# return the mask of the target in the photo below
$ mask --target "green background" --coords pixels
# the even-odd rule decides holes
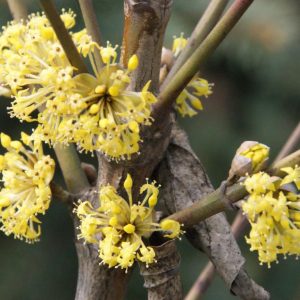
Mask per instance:
[[[204,78],[215,83],[213,95],[207,99],[203,99],[204,111],[194,118],[180,119],[180,123],[188,132],[192,146],[202,161],[215,187],[226,177],[233,153],[243,140],[257,140],[271,146],[271,156],[274,157],[299,120],[300,104],[299,74],[300,68],[299,54],[300,46],[299,16],[300,4],[298,0],[261,0],[255,2],[223,44],[201,69]],[[73,299],[75,294],[77,263],[72,224],[68,211],[62,204],[53,201],[49,210],[43,218],[42,235],[40,243],[29,245],[0,233],[0,299],[15,300],[55,299],[64,300]],[[286,260],[281,259],[279,264],[273,264],[271,269],[258,264],[256,253],[250,253],[242,237],[239,242],[247,259],[246,267],[251,276],[259,283],[269,290],[275,300],[292,300],[300,299],[300,263],[293,257]],[[176,0],[166,36],[165,46],[171,47],[173,34],[178,36],[182,31],[188,37],[208,2],[203,0]],[[123,12],[123,0],[98,0],[94,3],[104,39],[120,45],[122,40]],[[182,256],[181,272],[184,291],[187,292],[207,260],[204,255],[195,250],[184,240],[178,243]],[[0,129],[18,139],[18,132],[28,126],[8,117],[6,111],[8,99],[0,99]],[[143,282],[136,267],[129,287],[127,299],[146,299],[146,294],[142,287]],[[234,299],[218,276],[207,292],[205,299]],[[63,0],[55,2],[59,8],[72,8],[78,15],[77,30],[83,27],[77,0]],[[3,26],[11,18],[4,0],[0,4],[0,21]],[[38,1],[24,1],[28,3],[30,13],[39,10]]]

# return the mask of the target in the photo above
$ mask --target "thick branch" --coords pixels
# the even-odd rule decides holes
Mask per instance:
[[[225,8],[229,0],[211,0],[207,8],[192,33],[188,41],[188,43],[179,56],[176,60],[174,65],[170,71],[162,86],[161,85],[161,90],[163,90],[165,86],[169,83],[171,79],[199,46],[204,40],[209,33],[215,25],[219,19]]]
[[[182,300],[182,291],[180,278],[179,274],[180,256],[176,247],[174,240],[166,243],[162,245],[157,247],[153,247],[155,251],[156,257],[157,262],[149,265],[147,268],[144,264],[140,264],[140,272],[143,277],[145,281],[144,286],[148,291],[148,300],[158,300],[163,299]]]
[[[230,290],[243,299],[251,300],[254,299],[268,299],[268,293],[248,276],[244,268],[245,261],[233,236],[224,214],[220,213],[208,218],[194,226],[186,228],[186,236],[195,248],[205,252],[216,267],[217,271]],[[159,182],[162,184],[160,202],[161,207],[165,215],[182,210],[190,206],[196,201],[211,193],[213,189],[205,172],[201,163],[191,149],[188,143],[187,137],[183,131],[175,127],[172,133],[172,138],[165,157],[158,170]]]
[[[211,261],[207,263],[207,264],[193,285],[189,292],[185,298],[185,300],[197,300],[201,299],[212,282],[215,274],[216,269],[213,263]],[[248,222],[248,221],[244,216],[240,210],[234,221],[231,227],[232,232],[233,236],[237,239],[245,230],[245,229],[249,223]]]
[[[126,66],[130,57],[135,53],[139,59],[139,66],[133,73],[130,88],[132,90],[140,91],[147,82],[151,79],[151,91],[157,92],[158,90],[160,63],[161,53],[165,30],[170,14],[170,8],[173,1],[171,0],[163,0],[159,1],[155,0],[142,1],[134,0],[124,0],[124,11],[125,17],[123,41],[122,54],[122,64]]]
[[[123,40],[123,64],[126,65],[128,60],[131,55],[136,53],[139,58],[139,66],[132,77],[133,84],[130,89],[136,90],[140,90],[148,80],[158,81],[161,45],[163,39],[165,26],[169,16],[166,3],[171,1],[137,1],[129,0],[125,2],[125,17],[126,21]],[[109,184],[114,186],[120,193],[124,192],[122,189],[122,183],[128,172],[132,175],[134,184],[133,191],[134,195],[138,195],[140,186],[144,183],[146,177],[151,177],[153,170],[163,156],[169,141],[171,123],[170,118],[165,118],[167,119],[161,127],[155,129],[151,128],[143,133],[143,143],[141,144],[140,155],[135,155],[128,161],[121,161],[117,163],[110,161],[101,153],[97,153],[97,158],[99,163],[97,185],[93,190],[94,197],[86,198],[93,202],[97,201],[97,193],[100,186]],[[123,270],[117,269],[109,269],[102,265],[98,266],[99,259],[96,252],[88,246],[78,242],[77,249],[79,260],[79,276],[76,300],[121,299],[125,297],[126,285],[128,279]],[[152,89],[157,91],[157,86],[153,85]],[[175,286],[180,287],[178,280]],[[134,196],[135,200],[139,198]]]
[[[159,96],[159,102],[155,105],[154,118],[158,116],[163,116],[171,109],[172,105],[176,98],[192,78],[198,71],[200,66],[213,52],[236,24],[247,9],[252,4],[253,0],[235,0],[228,10],[207,37],[201,45],[197,48],[193,54],[180,69],[168,84],[164,87]]]

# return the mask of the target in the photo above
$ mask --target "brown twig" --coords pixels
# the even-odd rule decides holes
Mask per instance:
[[[24,1],[16,0],[7,0],[8,5],[11,13],[12,13],[14,20],[19,21],[23,19],[24,21],[27,17],[27,9],[25,3],[24,5]]]
[[[158,119],[165,116],[170,110],[174,101],[192,78],[198,71],[201,64],[210,56],[236,24],[251,4],[252,4],[253,0],[235,0],[233,3],[203,42],[195,51],[193,54],[178,71],[171,80],[160,93],[158,103],[155,105],[153,115],[155,119]]]
[[[51,194],[52,192],[52,197],[53,197],[58,200],[62,202],[67,203],[71,202],[74,195],[73,195],[64,189],[58,184],[53,181],[50,184]]]
[[[85,65],[82,58],[78,52],[76,47],[69,33],[65,27],[63,22],[58,13],[52,0],[39,0],[57,36],[71,65],[77,69],[79,73],[88,73],[87,67]]]
[[[79,2],[84,21],[88,34],[92,37],[93,41],[94,41],[100,45],[102,44],[100,29],[95,12],[95,9],[94,9],[92,0],[78,0]],[[96,59],[95,61],[97,69],[100,70],[103,65],[101,57],[99,51],[95,51],[94,54]]]
[[[300,121],[289,137],[287,141],[275,159],[275,162],[283,158],[294,150],[298,145],[299,147],[300,139]]]
[[[164,81],[162,87],[161,85],[161,90],[165,89],[164,88],[180,68],[199,46],[204,40],[209,33],[215,25],[219,19],[225,8],[229,0],[211,0],[207,8],[202,16],[199,21],[190,37],[186,46],[177,58],[175,63]]]

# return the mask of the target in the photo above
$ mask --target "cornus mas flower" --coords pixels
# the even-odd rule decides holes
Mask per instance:
[[[178,56],[185,47],[186,47],[188,40],[184,38],[184,33],[181,33],[179,37],[174,36],[173,39],[172,51],[175,57],[179,57]]]
[[[139,149],[140,133],[140,124],[151,125],[151,106],[156,100],[153,94],[148,91],[150,82],[147,83],[141,92],[133,92],[127,90],[130,80],[129,74],[138,66],[138,58],[134,54],[129,60],[127,69],[124,69],[115,63],[117,55],[116,50],[109,45],[100,49],[100,54],[104,63],[104,67],[98,70],[92,60],[95,76],[88,74],[81,74],[74,77],[74,96],[76,100],[82,107],[77,117],[72,120],[76,129],[74,136],[74,141],[77,142],[81,149],[92,151],[93,150],[99,150],[106,154],[113,159],[121,159],[125,158],[129,159],[131,154],[137,153]]]
[[[99,244],[99,256],[102,260],[102,262],[110,267],[119,267],[126,270],[133,265],[135,260],[139,260],[147,265],[151,263],[155,262],[155,253],[153,248],[146,245],[143,239],[149,238],[152,233],[156,231],[163,231],[165,237],[172,238],[178,237],[182,233],[178,222],[171,220],[164,220],[160,224],[155,222],[154,209],[156,204],[159,191],[154,182],[144,184],[140,189],[140,193],[145,195],[143,200],[137,204],[133,204],[132,193],[132,180],[129,173],[123,185],[128,197],[128,202],[118,194],[113,186],[105,186],[100,189],[99,200],[99,208],[94,208],[89,201],[81,202],[75,210],[80,220],[79,230],[80,230],[79,238],[83,238],[86,242]]]
[[[250,195],[248,199],[243,204],[242,209],[247,216],[251,225],[251,230],[249,235],[246,239],[247,243],[251,245],[250,251],[258,250],[259,259],[261,263],[267,263],[270,268],[270,262],[277,261],[278,254],[288,255],[300,255],[300,195],[292,192],[287,186],[300,179],[300,168],[296,166],[293,168],[284,168],[281,170],[289,174],[282,179],[270,177],[268,174],[262,172],[252,175],[245,180],[244,184]]]
[[[255,141],[244,141],[237,150],[235,155],[232,161],[230,170],[228,175],[231,177],[236,175],[240,177],[258,172],[260,170],[261,170],[268,160],[269,156],[269,147],[263,144],[259,143]],[[256,175],[259,176],[261,175]]]
[[[151,104],[157,100],[148,90],[149,82],[141,92],[131,92],[126,90],[130,82],[129,74],[138,66],[138,59],[135,55],[129,60],[127,70],[116,64],[117,52],[109,43],[106,48],[98,46],[84,30],[71,34],[78,51],[85,57],[89,58],[95,75],[85,74],[76,75],[76,71],[70,64],[49,22],[45,15],[31,15],[26,23],[10,23],[4,29],[0,39],[0,63],[4,66],[0,78],[4,88],[9,88],[14,99],[11,109],[10,114],[24,121],[37,121],[39,125],[33,135],[35,140],[45,141],[52,144],[59,143],[77,143],[80,149],[87,151],[99,150],[114,159],[130,158],[131,154],[138,152],[140,139],[139,130],[141,124],[150,125],[150,120]],[[69,30],[75,23],[75,15],[72,11],[64,12],[60,16]],[[104,64],[104,68],[98,69],[95,60],[95,51],[99,51]]]
[[[213,84],[210,83],[206,80],[197,76],[195,76],[177,98],[175,106],[176,109],[183,117],[187,115],[187,116],[191,117],[197,114],[199,110],[203,110],[202,101],[198,98],[203,96],[207,97],[212,94],[212,88]],[[173,43],[172,50],[175,57],[178,57],[182,50],[186,47],[187,43],[187,39],[184,38],[182,33],[181,36],[177,38],[175,36]]]
[[[7,235],[13,234],[15,238],[24,239],[28,242],[31,243],[37,240],[41,233],[40,222],[36,215],[45,213],[49,206],[51,194],[49,184],[53,177],[55,164],[53,160],[48,156],[44,156],[41,146],[33,145],[26,134],[22,132],[22,142],[18,141],[12,141],[8,135],[1,133],[1,144],[7,151],[5,154],[0,156],[0,169],[2,176],[3,187],[0,191],[0,220],[2,224],[1,230]]]

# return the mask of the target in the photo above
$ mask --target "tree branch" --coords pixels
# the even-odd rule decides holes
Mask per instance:
[[[124,16],[125,14],[123,41],[122,52],[122,64],[126,67],[130,57],[134,54],[138,55],[139,65],[131,76],[130,90],[140,91],[147,82],[151,80],[150,90],[154,92],[158,91],[160,65],[160,61],[165,29],[169,19],[172,0],[163,0],[159,1],[155,0],[142,1],[134,0],[124,0]]]
[[[67,203],[71,202],[74,195],[70,193],[64,189],[58,184],[53,181],[50,184],[50,186],[52,197],[62,202]]]
[[[207,8],[192,33],[185,48],[181,52],[166,78],[161,87],[161,91],[166,86],[177,72],[204,40],[209,33],[215,25],[219,19],[223,12],[229,0],[211,0]]]
[[[227,205],[224,200],[224,196],[232,203],[240,200],[246,196],[247,194],[245,187],[239,183],[237,183],[227,188],[226,196],[223,194],[222,189],[219,188],[210,194],[204,197],[195,203],[191,206],[187,208],[177,212],[167,217],[167,219],[172,219],[177,221],[184,225],[185,227],[189,227],[195,225],[209,217],[225,210]],[[293,166],[300,163],[300,150],[295,152],[272,165],[269,173],[280,176],[283,172],[279,170],[284,167]]]
[[[212,262],[208,262],[206,266],[200,274],[184,300],[196,300],[201,298],[204,294],[212,282],[214,277],[215,272],[215,268]],[[300,141],[300,122],[293,131],[286,142],[277,156],[274,161],[275,162],[288,155],[297,145]],[[231,227],[233,235],[237,239],[242,235],[246,228],[249,223],[245,215],[243,215],[241,209],[236,216],[233,223]]]
[[[205,252],[216,267],[218,273],[230,290],[243,299],[251,300],[253,299],[260,300],[269,298],[268,294],[263,288],[258,285],[249,277],[244,269],[245,260],[233,236],[228,223],[223,213],[219,213],[208,218],[194,226],[186,228],[186,236],[193,246],[197,249]],[[192,205],[197,199],[201,199],[212,192],[213,188],[201,163],[193,152],[190,146],[186,135],[183,130],[177,127],[173,128],[171,141],[164,158],[157,171],[158,177],[158,181],[162,184],[160,200],[160,207],[163,211],[164,215],[169,215]]]
[[[82,58],[78,52],[76,47],[69,33],[65,27],[63,22],[58,13],[52,0],[39,0],[57,36],[71,65],[77,69],[79,73],[89,73],[84,63]]]
[[[58,144],[54,146],[55,153],[62,171],[65,182],[68,190],[72,193],[77,194],[81,192],[85,189],[89,187],[89,184],[86,176],[81,166],[81,163],[77,153],[73,145],[65,146],[61,144]]]
[[[25,3],[24,5],[24,1],[16,0],[7,0],[8,5],[11,13],[12,13],[14,20],[19,21],[23,19],[24,21],[27,17],[27,9]]]
[[[288,154],[292,152],[297,146],[300,142],[300,121],[289,137],[287,141],[275,159],[275,162],[283,158]]]
[[[170,110],[174,101],[180,93],[198,71],[200,66],[213,52],[236,24],[251,4],[252,4],[253,0],[235,0],[234,2],[213,29],[201,45],[197,48],[193,54],[178,71],[171,80],[160,93],[159,98],[159,102],[155,105],[153,115],[155,119],[165,116]]]
[[[93,41],[94,41],[100,45],[102,44],[101,37],[100,28],[98,24],[97,17],[95,13],[95,9],[94,9],[92,0],[78,0],[79,2],[84,21],[88,34],[92,37]],[[103,65],[102,59],[100,54],[99,51],[95,51],[94,54],[96,59],[95,60],[96,66],[99,71]]]
[[[158,262],[151,264],[146,268],[145,264],[140,263],[140,272],[143,277],[145,281],[144,286],[148,292],[148,300],[158,300],[163,299],[182,300],[182,290],[180,276],[179,274],[180,256],[176,247],[174,239],[173,241],[169,241],[162,245],[157,247],[152,247],[155,251],[156,256],[155,257]]]
[[[202,271],[190,290],[185,298],[185,300],[197,300],[202,299],[203,296],[212,282],[215,274],[216,269],[214,265],[210,260]],[[248,221],[244,216],[241,211],[239,211],[231,227],[232,232],[233,236],[237,239],[245,230],[248,225]]]

